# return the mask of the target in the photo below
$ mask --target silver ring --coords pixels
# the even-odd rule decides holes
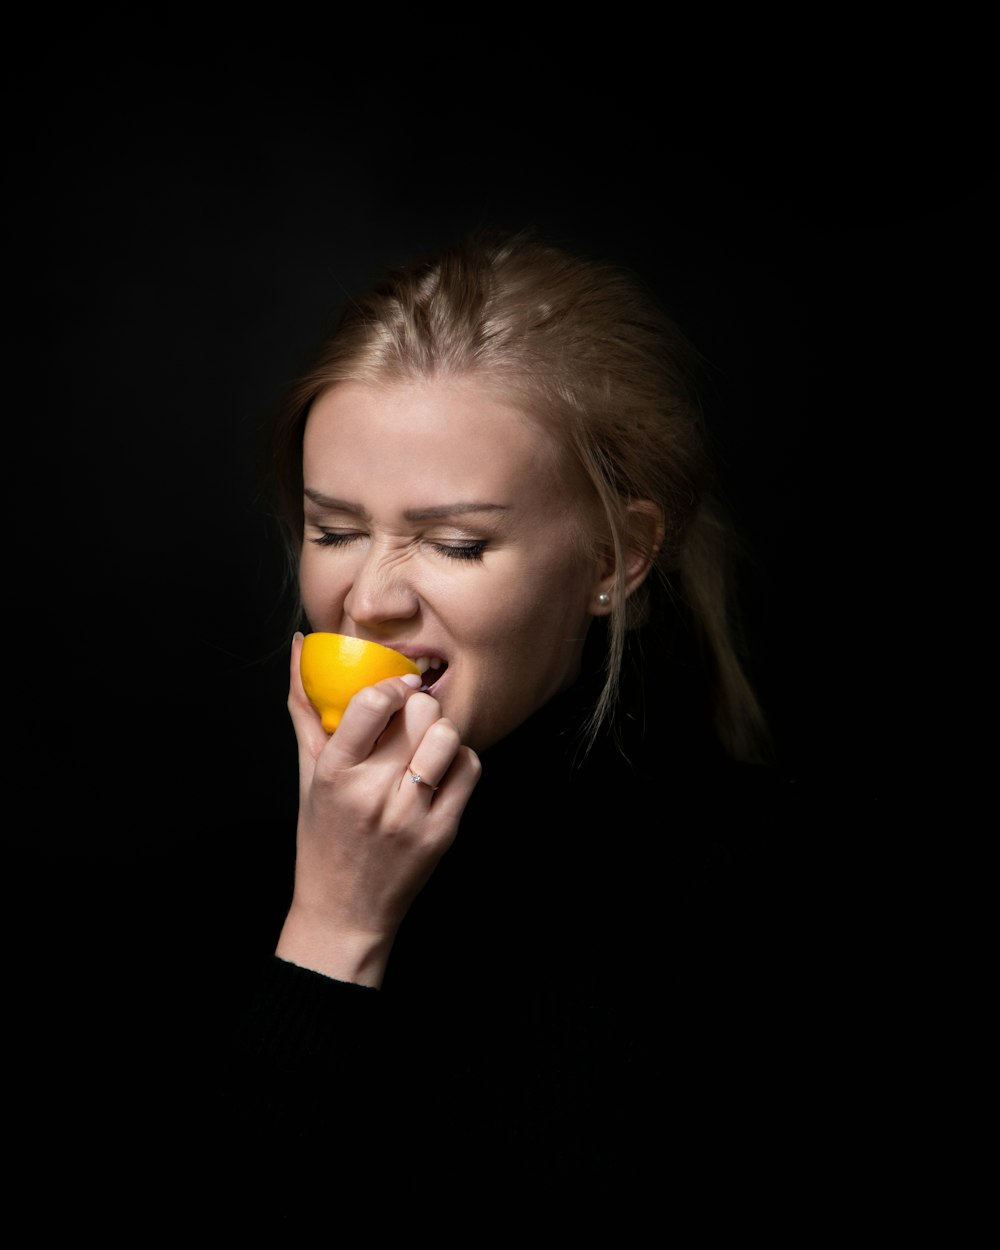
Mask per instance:
[[[413,784],[423,784],[435,792],[438,787],[430,783],[425,781],[420,774],[414,773],[413,770],[408,767],[407,771],[410,773],[410,779]]]

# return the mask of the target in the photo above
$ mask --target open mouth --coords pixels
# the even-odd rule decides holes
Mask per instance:
[[[448,667],[448,662],[438,658],[416,657],[415,662],[422,673],[422,684],[420,688],[422,692],[431,692]]]

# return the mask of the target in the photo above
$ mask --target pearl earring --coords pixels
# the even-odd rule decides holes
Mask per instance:
[[[611,601],[609,593],[601,592],[597,597],[598,604],[603,607],[605,607],[609,605]]]

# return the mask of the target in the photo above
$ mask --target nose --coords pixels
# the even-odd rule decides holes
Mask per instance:
[[[358,564],[350,587],[344,601],[344,612],[354,624],[372,633],[386,633],[395,623],[412,619],[419,610],[419,596],[407,571],[405,557],[381,549],[373,543]]]

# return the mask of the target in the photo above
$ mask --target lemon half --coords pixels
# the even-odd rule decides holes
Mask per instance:
[[[336,730],[348,702],[361,689],[389,677],[420,673],[417,665],[397,651],[373,642],[335,633],[315,632],[305,636],[300,657],[300,668],[304,689],[311,703],[320,714],[324,730],[331,734]]]

